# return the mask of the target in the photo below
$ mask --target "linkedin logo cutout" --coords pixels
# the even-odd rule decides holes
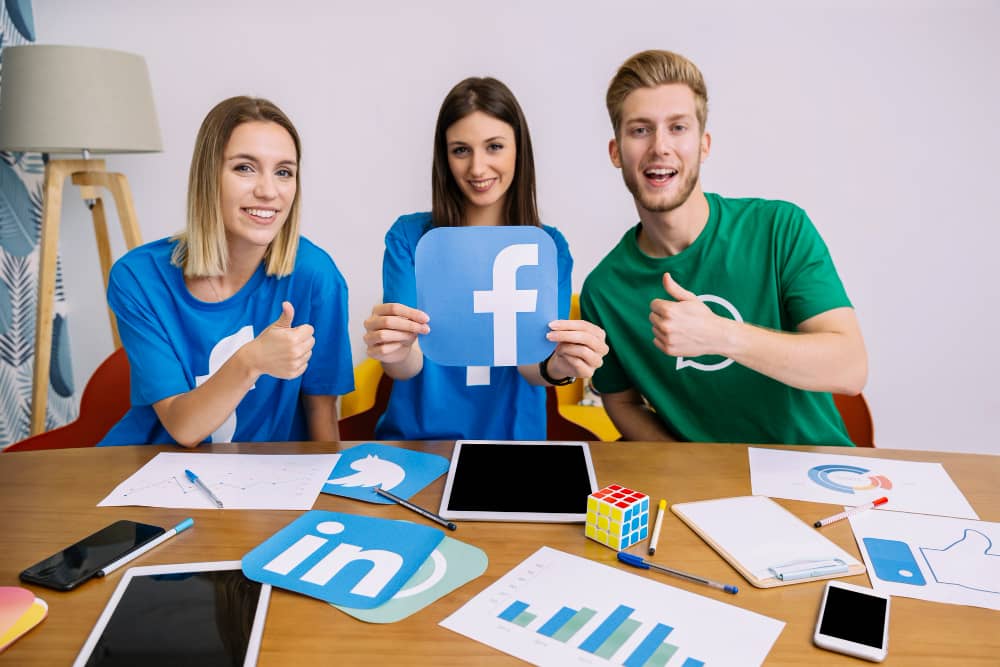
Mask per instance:
[[[334,604],[361,609],[369,609],[380,605],[394,595],[414,575],[445,535],[438,529],[406,522],[324,511],[313,510],[304,514],[246,555],[242,561],[243,573],[252,580],[301,593]]]

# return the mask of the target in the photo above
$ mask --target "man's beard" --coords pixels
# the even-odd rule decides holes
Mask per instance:
[[[628,169],[622,169],[623,178],[628,189],[636,200],[639,206],[648,211],[656,213],[663,213],[671,211],[681,206],[687,201],[698,182],[700,167],[697,163],[693,171],[688,172],[676,195],[668,199],[661,195],[651,195],[641,189],[638,180],[642,175],[636,176],[634,170]]]

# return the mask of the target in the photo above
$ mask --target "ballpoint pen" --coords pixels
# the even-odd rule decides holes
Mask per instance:
[[[376,485],[373,489],[378,494],[390,499],[403,506],[453,531],[457,529],[456,524],[447,520],[442,517],[416,505],[392,493],[381,488],[381,485]]]
[[[202,490],[211,500],[215,504],[217,508],[223,508],[223,504],[219,498],[206,486],[196,474],[189,470],[185,469],[185,474],[191,483],[192,483]]]
[[[648,562],[640,556],[635,555],[625,552],[619,551],[617,555],[619,561],[632,566],[643,569],[654,569],[692,582],[704,584],[731,594],[735,594],[739,591],[737,586],[729,585],[720,583],[701,577],[676,570]]]
[[[193,518],[187,518],[170,530],[139,548],[127,554],[98,571],[96,576],[103,577],[116,570],[161,544],[172,537],[189,528],[193,525]]]

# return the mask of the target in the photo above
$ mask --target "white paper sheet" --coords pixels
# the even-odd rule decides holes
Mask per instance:
[[[883,496],[889,499],[879,510],[910,512],[978,519],[976,513],[940,463],[911,462],[889,459],[756,448],[748,448],[753,494],[782,498],[854,506],[866,504]]]
[[[1000,523],[996,523],[914,514],[865,511],[849,519],[874,588],[895,595],[939,602],[1000,610]]]
[[[634,667],[645,665],[682,665],[720,664],[761,665],[783,628],[783,622],[631,573],[552,549],[544,546],[443,621],[440,625],[534,664],[563,666],[616,664]]]
[[[341,454],[293,455],[203,454],[199,453],[160,453],[114,489],[98,506],[145,506],[171,508],[214,509],[214,505],[204,492],[188,481],[184,469],[190,469],[222,502],[225,509],[273,509],[304,510],[311,509]]]

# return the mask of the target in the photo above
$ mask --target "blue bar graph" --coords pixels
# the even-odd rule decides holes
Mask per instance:
[[[668,635],[672,632],[673,627],[658,623],[653,629],[623,663],[624,667],[643,667],[661,645]]]
[[[499,614],[499,618],[506,621],[511,622],[522,612],[528,608],[529,604],[519,601],[515,601]]]
[[[628,618],[634,609],[620,604],[584,641],[579,647],[580,649],[590,653],[596,653],[601,646]]]
[[[555,615],[541,626],[537,632],[543,636],[551,637],[563,627],[578,611],[568,607],[562,607]]]

